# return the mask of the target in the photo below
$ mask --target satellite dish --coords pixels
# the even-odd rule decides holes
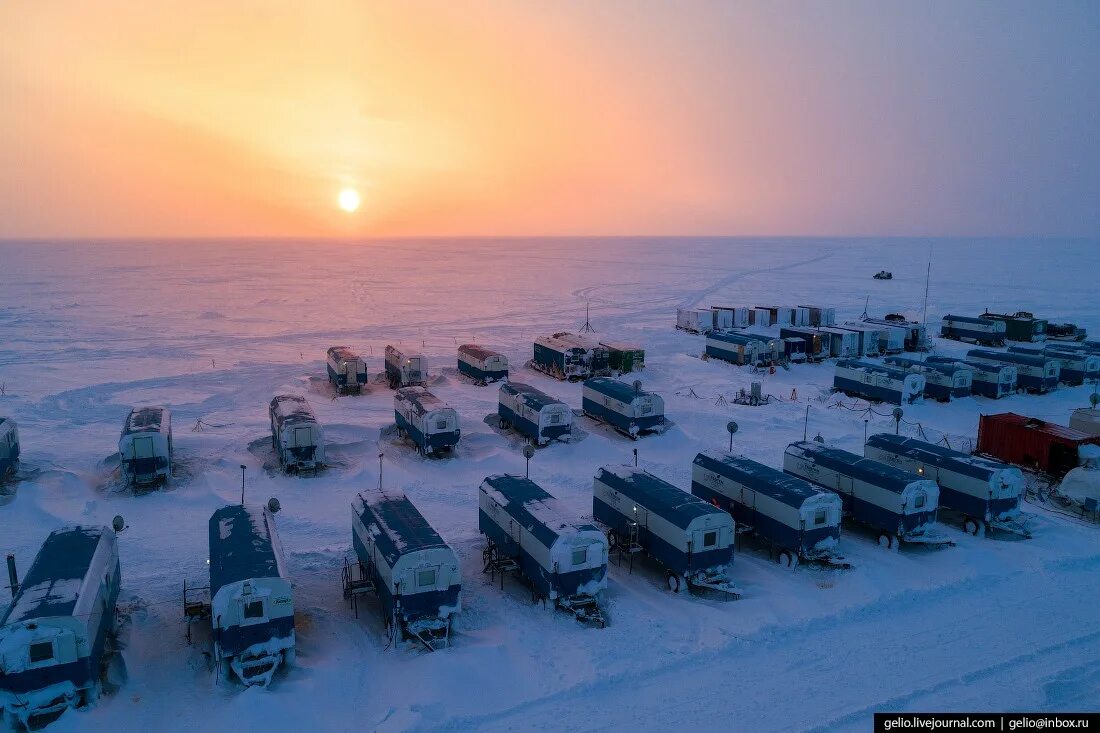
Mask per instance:
[[[112,521],[112,526],[113,530],[117,533],[122,532],[126,527],[125,521],[122,515],[115,515]]]
[[[900,422],[904,414],[903,410],[899,407],[895,407],[892,411],[893,418],[896,422]]]
[[[734,421],[729,421],[726,426],[727,431],[732,435],[736,433],[739,428],[738,424]]]
[[[278,499],[272,496],[267,503],[267,507],[269,511],[273,514],[278,513],[281,509],[281,505]]]
[[[814,437],[813,441],[819,443],[823,443],[825,442],[823,436],[819,433]]]
[[[531,458],[535,455],[535,450],[533,446],[528,444],[523,447],[523,454],[525,458],[529,460]]]

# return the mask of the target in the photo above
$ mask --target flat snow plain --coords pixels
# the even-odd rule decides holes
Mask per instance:
[[[23,574],[48,531],[66,522],[105,523],[121,512],[130,526],[121,536],[124,683],[93,709],[67,714],[49,730],[527,730],[867,730],[873,710],[1100,710],[1100,529],[1034,508],[1036,536],[1026,541],[977,539],[945,521],[953,549],[886,551],[858,529],[846,528],[841,544],[852,571],[782,570],[748,542],[738,551],[731,573],[747,595],[735,603],[667,593],[662,575],[648,562],[610,570],[606,630],[583,628],[567,616],[533,607],[520,584],[492,585],[481,572],[482,539],[477,532],[477,487],[486,474],[524,471],[519,439],[496,432],[482,418],[495,411],[497,390],[464,383],[455,371],[455,346],[475,339],[509,355],[515,380],[530,382],[579,408],[580,385],[559,383],[523,367],[535,336],[579,327],[588,302],[598,335],[644,343],[648,366],[639,379],[665,397],[672,430],[634,443],[578,418],[584,439],[539,450],[531,463],[531,475],[579,516],[591,515],[591,476],[600,464],[629,462],[636,446],[642,467],[686,489],[695,452],[727,446],[726,421],[737,420],[736,451],[776,467],[788,442],[802,438],[807,404],[810,435],[858,452],[865,428],[863,413],[832,407],[830,365],[800,366],[763,377],[764,391],[781,399],[758,409],[720,404],[755,379],[748,370],[700,358],[702,338],[673,330],[676,307],[818,303],[836,306],[839,320],[890,311],[921,317],[929,246],[934,248],[928,321],[950,312],[1028,309],[1054,320],[1071,319],[1100,335],[1100,250],[1094,242],[939,240],[468,240],[345,242],[0,243],[0,412],[19,421],[24,451],[23,477],[0,507],[0,551],[16,553]],[[207,519],[218,506],[238,500],[243,462],[250,501],[280,498],[278,521],[299,608],[297,665],[266,690],[217,686],[206,656],[209,633],[199,630],[191,647],[184,638],[180,599],[183,581],[206,584]],[[385,484],[406,492],[461,557],[464,606],[449,650],[433,654],[388,647],[373,600],[355,619],[340,592],[340,566],[350,547],[350,501],[357,490],[376,485],[378,450],[385,452]],[[376,383],[366,396],[333,398],[325,379],[324,348],[344,343],[362,350],[376,376],[386,343],[400,343],[427,355],[433,390],[459,411],[464,436],[454,457],[425,460],[383,430],[393,423],[392,392]],[[117,484],[115,442],[130,406],[162,403],[173,409],[177,473],[168,489],[136,498]],[[273,393],[305,393],[326,430],[331,468],[315,478],[291,478],[272,471],[266,407]],[[975,438],[978,414],[1013,410],[1065,424],[1071,408],[1087,405],[1089,386],[994,401],[978,398],[906,408],[906,419],[957,444]],[[871,415],[870,430],[893,430],[890,418]],[[939,340],[938,353],[962,353],[968,347]],[[892,282],[870,279],[880,268],[894,271]]]

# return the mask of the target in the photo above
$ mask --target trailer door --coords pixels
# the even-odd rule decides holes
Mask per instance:
[[[294,443],[292,447],[307,447],[312,445],[312,441],[311,428],[307,427],[296,427],[294,430]]]

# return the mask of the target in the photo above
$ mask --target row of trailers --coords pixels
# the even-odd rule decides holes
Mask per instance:
[[[941,337],[991,346],[1002,346],[1007,342],[1035,343],[1046,342],[1065,344],[1083,343],[1087,337],[1087,330],[1070,323],[1053,324],[1044,319],[1036,318],[1031,312],[1020,311],[1013,314],[1000,314],[987,311],[978,316],[945,315],[941,324]]]

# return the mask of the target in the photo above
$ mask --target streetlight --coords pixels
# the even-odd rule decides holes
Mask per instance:
[[[726,428],[730,436],[730,443],[729,452],[733,453],[732,452],[733,436],[738,430],[738,424],[734,421],[729,421],[726,426]]]
[[[864,438],[865,445],[866,443],[868,438],[868,434],[869,418],[865,418],[864,421],[865,425]]]
[[[892,416],[895,421],[895,435],[899,434],[900,428],[900,422],[904,414],[903,410],[899,407],[895,407],[892,412]]]
[[[526,469],[525,477],[529,478],[529,467],[530,459],[535,455],[535,450],[531,444],[524,445],[523,454],[526,460]]]

